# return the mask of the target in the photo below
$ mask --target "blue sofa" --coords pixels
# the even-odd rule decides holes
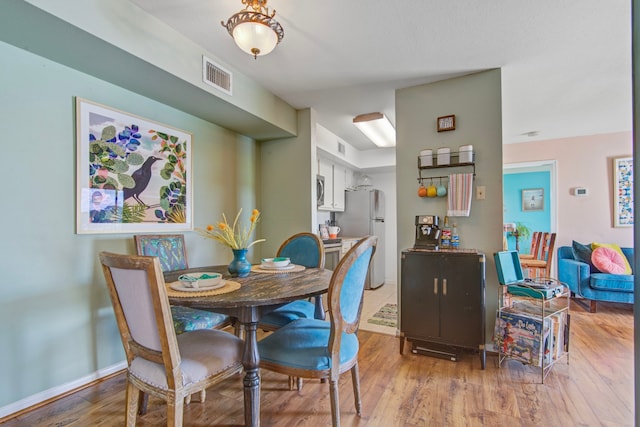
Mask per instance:
[[[571,246],[562,246],[557,249],[558,279],[569,287],[572,294],[590,300],[590,304],[588,308],[591,313],[596,312],[597,301],[634,303],[634,275],[624,275],[592,272],[589,264],[576,260]],[[629,263],[633,268],[633,248],[621,248]],[[575,299],[579,304],[583,305],[581,300]]]

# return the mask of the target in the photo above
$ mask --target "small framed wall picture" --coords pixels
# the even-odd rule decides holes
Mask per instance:
[[[437,130],[438,132],[449,131],[455,130],[455,115],[448,115],[444,116],[441,116],[437,118]]]
[[[522,210],[526,212],[531,211],[540,211],[544,210],[544,188],[538,188],[534,189],[522,189]]]
[[[614,201],[614,227],[633,227],[634,223],[634,211],[633,168],[633,157],[624,157],[622,158],[614,158],[614,187],[613,191]]]

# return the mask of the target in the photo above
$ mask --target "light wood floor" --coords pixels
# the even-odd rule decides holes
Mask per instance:
[[[538,370],[512,361],[498,369],[496,355],[489,356],[486,370],[481,370],[479,356],[466,353],[459,362],[455,362],[411,354],[399,355],[397,337],[361,330],[360,372],[363,401],[362,419],[355,415],[350,375],[343,375],[340,386],[342,426],[632,426],[634,418],[633,359],[633,314],[631,305],[601,304],[596,314],[589,314],[577,305],[572,304],[570,364],[558,363],[542,385]],[[1,424],[2,427],[27,426],[122,426],[124,419],[124,374],[119,375]],[[263,426],[327,426],[331,423],[328,384],[307,380],[301,393],[287,390],[287,377],[263,371],[261,422]],[[237,426],[243,424],[243,398],[241,378],[228,379],[221,387],[208,389],[206,403],[194,401],[185,408],[185,426]],[[160,426],[166,424],[164,403],[152,398],[149,403],[149,413],[138,419],[138,426]]]
[[[399,332],[396,327],[392,327],[370,323],[367,320],[371,318],[381,308],[386,304],[389,303],[397,304],[397,288],[396,284],[385,283],[383,286],[373,290],[365,290],[363,302],[363,306],[361,315],[360,330],[385,334],[395,336],[399,334]]]

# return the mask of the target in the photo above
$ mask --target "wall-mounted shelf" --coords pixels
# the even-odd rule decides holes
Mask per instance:
[[[471,153],[472,162],[459,162],[460,156],[460,152],[450,152],[450,161],[446,164],[437,165],[437,154],[433,154],[431,165],[422,166],[420,156],[418,156],[417,162],[419,174],[418,180],[421,184],[424,180],[435,179],[448,179],[448,175],[438,176],[423,176],[423,171],[437,169],[461,167],[471,167],[473,170],[473,174],[475,178],[475,153]],[[469,155],[469,153],[465,153],[463,154]]]

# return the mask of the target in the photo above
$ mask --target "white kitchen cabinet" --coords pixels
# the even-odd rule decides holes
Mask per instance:
[[[320,157],[319,161],[318,174],[324,177],[324,203],[318,206],[318,209],[323,210],[331,210],[333,206],[333,164],[329,161]]]
[[[345,199],[346,177],[346,168],[338,164],[334,164],[333,169],[333,210],[341,212],[345,210]]]
[[[345,205],[345,195],[346,169],[345,167],[334,163],[327,159],[319,158],[318,170],[320,175],[324,177],[324,187],[325,191],[324,198],[324,203],[318,207],[319,210],[334,211],[344,211]]]

